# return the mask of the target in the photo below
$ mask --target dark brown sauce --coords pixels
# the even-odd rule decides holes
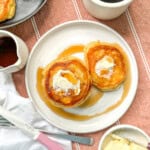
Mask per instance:
[[[90,115],[85,115],[75,114],[68,112],[67,113],[64,109],[56,107],[50,102],[46,92],[41,83],[42,83],[43,74],[42,76],[42,74],[43,68],[38,68],[37,75],[37,89],[39,94],[41,98],[52,111],[58,115],[62,117],[67,119],[81,121],[86,120],[99,116],[103,114],[111,111],[118,107],[124,100],[127,95],[129,91],[131,80],[130,67],[128,59],[126,55],[122,52],[124,56],[125,59],[128,72],[127,73],[127,77],[124,83],[124,86],[123,93],[120,99],[116,103],[109,107],[105,110],[102,112],[94,114],[89,116]],[[97,103],[99,100],[100,102],[102,95],[103,97],[103,92],[99,91],[97,88],[93,87],[92,87],[89,98],[87,99],[85,103],[80,106],[80,108],[85,108],[90,107]],[[67,55],[71,55],[75,53],[82,52],[83,52],[84,45],[78,45],[76,46],[72,46],[62,52],[59,56],[59,57],[63,57]]]
[[[124,1],[122,0],[99,0],[101,1],[109,3],[114,3]]]
[[[15,63],[17,60],[18,59],[16,49],[16,45],[13,39],[9,37],[1,37],[0,40],[0,66],[5,67],[6,67]]]

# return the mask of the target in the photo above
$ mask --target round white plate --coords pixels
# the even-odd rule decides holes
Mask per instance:
[[[91,21],[71,21],[57,26],[50,30],[44,35],[41,38],[36,44],[32,50],[30,55],[28,61],[26,68],[26,83],[27,91],[37,110],[45,119],[55,126],[62,129],[70,132],[83,133],[94,132],[105,128],[111,125],[117,121],[127,110],[131,104],[134,98],[136,92],[138,81],[138,73],[136,61],[131,49],[124,39],[116,32],[114,30],[103,24]],[[130,89],[125,99],[121,105],[112,111],[103,115],[93,118],[89,120],[83,121],[70,120],[62,117],[55,113],[50,109],[44,103],[39,96],[36,87],[36,76],[37,70],[40,66],[44,67],[60,54],[64,49],[72,45],[79,44],[86,44],[94,40],[98,40],[108,42],[114,42],[120,44],[122,48],[123,48],[129,59],[131,71],[131,79],[132,77]],[[109,107],[106,105],[111,105],[114,99],[121,98],[122,88],[120,88],[112,92],[105,92],[105,93],[100,101],[90,108],[77,108],[66,110],[74,113],[85,114],[97,113],[98,111],[103,111],[104,107]]]

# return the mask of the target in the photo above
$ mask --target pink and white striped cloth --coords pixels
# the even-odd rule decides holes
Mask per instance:
[[[118,18],[110,21],[99,20],[91,16],[86,10],[83,4],[82,0],[48,0],[44,7],[33,17],[27,21],[21,24],[11,28],[6,29],[16,34],[22,38],[27,44],[31,52],[33,46],[42,35],[50,29],[55,26],[61,23],[72,20],[92,20],[103,23],[111,27],[121,34],[131,47],[136,58],[139,70],[139,83],[136,96],[134,101],[132,105],[125,115],[121,119],[116,122],[116,124],[130,124],[135,125],[139,127],[145,131],[150,135],[150,99],[149,101],[150,93],[150,43],[149,39],[150,27],[150,23],[149,19],[150,15],[150,6],[148,0],[134,0],[127,11],[122,15]],[[13,78],[16,84],[16,88],[21,95],[25,97],[28,97],[27,93],[25,89],[24,74],[24,70],[13,74]],[[87,146],[81,145],[74,143],[73,146],[73,150],[97,150],[99,141],[101,137],[105,130],[94,133],[85,134],[91,136],[95,139],[95,144],[89,147]]]

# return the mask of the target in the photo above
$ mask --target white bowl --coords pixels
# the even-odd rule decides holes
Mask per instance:
[[[90,14],[95,17],[101,19],[106,20],[110,20],[115,18],[119,16],[123,13],[124,13],[126,9],[127,9],[129,5],[133,0],[125,0],[118,2],[111,3],[105,2],[98,0],[83,0],[83,2],[85,6],[85,7]]]
[[[127,139],[130,141],[136,142],[137,143],[146,147],[148,143],[150,140],[149,136],[142,130],[137,127],[130,125],[116,125],[105,132],[100,141],[98,148],[98,150],[103,150],[102,148],[105,141],[109,136],[110,134],[114,133],[114,134]]]

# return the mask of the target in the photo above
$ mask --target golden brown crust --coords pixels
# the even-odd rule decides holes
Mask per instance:
[[[80,106],[78,105],[82,104],[87,98],[88,94],[91,87],[91,81],[89,73],[82,61],[77,58],[68,56],[70,57],[68,57],[63,58],[54,60],[53,62],[49,64],[44,68],[43,75],[43,87],[44,85],[48,98],[49,96],[49,101],[56,106],[64,108]],[[67,84],[63,88],[63,84],[62,82],[65,82],[67,79],[67,83],[63,83],[65,84]],[[71,88],[69,87],[70,85],[71,87]],[[58,75],[58,79],[57,77]]]
[[[10,19],[14,17],[16,8],[16,4],[15,0],[0,0],[0,22]]]
[[[98,41],[94,42],[92,42],[88,44],[85,48],[85,57],[87,65],[88,65],[89,71],[90,72],[93,84],[101,90],[104,91],[108,91],[112,90],[116,88],[125,80],[126,76],[126,69],[123,56],[121,47],[119,45],[115,44],[106,43],[102,43]]]

